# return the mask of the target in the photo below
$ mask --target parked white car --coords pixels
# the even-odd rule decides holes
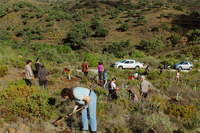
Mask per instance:
[[[189,69],[189,70],[193,69],[193,65],[192,62],[188,61],[182,61],[176,64],[174,64],[174,69],[179,69],[177,70],[185,69]]]
[[[127,68],[132,69],[136,69],[143,68],[144,67],[144,63],[136,62],[134,61],[136,60],[126,59],[124,60],[123,60],[120,62],[116,62],[112,65],[116,68],[123,69]]]

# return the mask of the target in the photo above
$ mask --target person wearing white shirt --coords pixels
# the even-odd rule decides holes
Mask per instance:
[[[120,89],[118,88],[117,88],[115,83],[116,79],[117,78],[112,78],[112,79],[111,83],[110,81],[108,85],[109,91],[109,92],[111,95],[112,99],[117,99],[118,98],[116,90]]]

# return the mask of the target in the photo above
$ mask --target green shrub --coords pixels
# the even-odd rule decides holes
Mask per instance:
[[[182,28],[175,24],[173,28],[173,31],[178,32],[178,33],[181,32]]]
[[[190,16],[195,17],[200,17],[200,11],[196,10],[195,10],[191,12],[190,15]]]
[[[120,20],[122,19],[118,20],[117,24],[118,22],[118,24],[122,24],[122,20]]]
[[[48,23],[47,24],[46,26],[50,27],[54,25],[55,24],[54,21],[52,21]]]
[[[98,88],[94,90],[95,94],[99,96],[101,95],[106,96],[107,94],[107,92],[103,89]]]
[[[171,43],[172,41],[172,45],[174,48],[180,39],[178,36],[174,35],[173,34],[170,38]]]
[[[98,28],[95,33],[96,36],[100,37],[104,37],[108,36],[109,32],[107,29],[99,28]]]
[[[4,65],[2,66],[0,66],[0,77],[2,77],[6,75],[8,71],[8,66]]]
[[[162,50],[163,46],[163,41],[158,38],[154,38],[149,41],[143,40],[142,40],[140,44],[142,50],[143,49],[145,51],[149,52],[154,51],[158,52]]]
[[[173,17],[175,15],[172,13],[168,13],[167,16],[169,19]]]
[[[10,30],[12,28],[9,24],[9,26],[7,26],[6,30]]]
[[[146,58],[147,57],[144,52],[136,50],[135,50],[131,52],[131,57],[134,58]]]
[[[29,12],[25,11],[27,12],[22,13],[22,18],[29,17]]]
[[[34,87],[31,87],[19,85],[15,86],[16,85],[10,85],[10,87],[5,89],[1,91],[0,96],[0,104],[3,108],[3,110],[5,110],[11,113],[12,114],[16,114],[22,117],[35,116],[43,119],[46,121],[47,121],[53,116],[54,112],[55,106],[50,104],[49,99],[55,99],[51,97],[48,93],[48,92],[42,90],[38,90]],[[8,116],[4,116],[5,119],[8,123],[10,119],[10,117]]]
[[[159,32],[161,30],[159,26],[160,25],[156,25],[153,29],[153,31],[155,31]]]
[[[9,82],[9,86],[14,85],[16,86],[21,85],[26,85],[26,81],[24,80],[18,80],[16,81],[12,81],[10,84]]]
[[[39,53],[38,56],[41,57],[42,57],[46,60],[53,61],[54,62],[61,63],[62,61],[61,57],[57,54],[57,50],[55,48],[49,49],[50,48],[45,48],[40,50],[39,49]]]
[[[165,17],[165,15],[166,14],[162,13],[160,14],[160,18]]]
[[[120,30],[123,31],[127,31],[130,27],[129,23],[127,22],[125,23],[120,26]]]
[[[13,7],[13,11],[18,12],[20,8],[15,6]]]
[[[70,46],[65,46],[63,50],[64,53],[68,53],[72,52],[72,50]]]
[[[60,74],[56,73],[53,75],[53,79],[54,77],[55,79],[61,76]]]
[[[159,78],[159,76],[158,72],[152,69],[151,69],[149,73],[148,78],[152,80],[155,80]]]
[[[0,40],[9,40],[11,38],[10,33],[10,32],[5,30],[1,30],[0,33]]]
[[[87,59],[88,66],[92,67],[96,67],[98,65],[98,61],[95,56],[90,53],[89,52],[86,56],[86,61]]]

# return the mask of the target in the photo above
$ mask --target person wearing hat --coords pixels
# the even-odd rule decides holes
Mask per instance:
[[[48,72],[46,68],[44,68],[44,64],[42,63],[40,63],[40,67],[42,67],[38,70],[39,84],[40,86],[44,86],[45,89],[47,86],[47,80]]]
[[[140,85],[140,97],[144,96],[142,97],[146,98],[148,95],[148,91],[149,87],[153,86],[152,85],[149,81],[145,80],[145,76],[143,74],[141,77],[141,81],[142,81]]]
[[[84,60],[84,63],[82,65],[82,72],[84,72],[84,76],[87,77],[88,73],[88,67],[87,60]]]
[[[64,73],[67,72],[69,73],[70,69],[68,68],[64,68],[63,71]]]

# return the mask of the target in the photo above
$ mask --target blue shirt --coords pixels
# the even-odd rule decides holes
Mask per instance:
[[[74,99],[75,97],[74,101],[80,104],[85,105],[85,101],[83,99],[84,96],[88,96],[89,98],[89,94],[90,90],[86,88],[82,87],[75,87],[74,89],[73,87]]]
[[[108,75],[109,74],[105,73],[104,73],[103,77],[104,75],[104,80],[108,80]]]

